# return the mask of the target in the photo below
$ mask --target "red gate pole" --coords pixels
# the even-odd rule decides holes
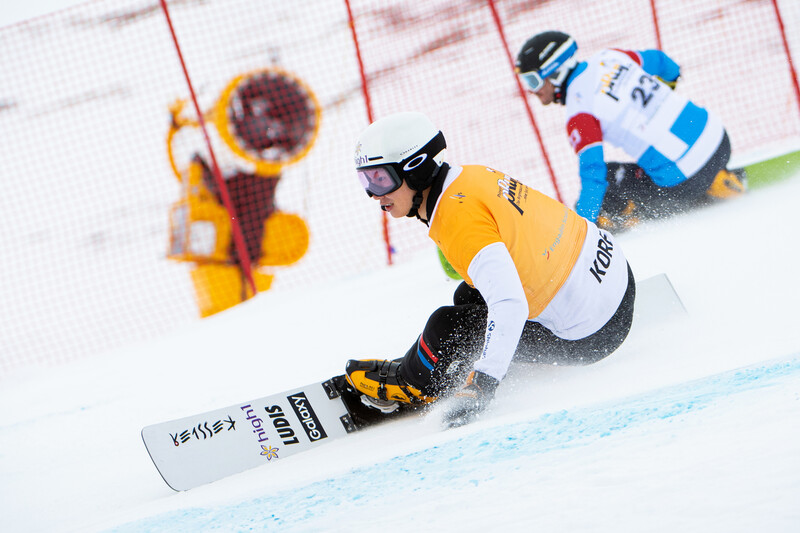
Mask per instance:
[[[563,203],[556,177],[551,164],[540,132],[527,98],[526,92],[516,74],[515,63],[509,50],[501,21],[493,0],[486,0],[489,6],[498,32],[500,37],[517,86],[518,91],[524,104],[528,117],[536,136],[555,191],[556,199]]]
[[[780,31],[784,48],[787,58],[793,84],[795,92],[795,96],[799,111],[800,113],[800,86],[798,83],[798,79],[791,53],[786,36],[785,29],[777,0],[772,0],[772,2],[776,16]]]
[[[367,79],[365,72],[354,20],[349,0],[345,0],[345,3],[348,15],[348,20],[355,48],[361,78],[363,94],[369,123],[373,122],[373,117],[372,108]],[[393,260],[391,242],[389,233],[388,216],[385,211],[381,211],[382,217],[383,235],[386,247],[387,259],[387,264],[392,266]]]
[[[232,232],[235,248],[240,260],[241,269],[253,295],[257,294],[257,289],[252,274],[252,269],[249,256],[237,217],[225,183],[218,165],[215,156],[207,131],[205,121],[197,99],[174,29],[165,0],[160,1],[185,78],[198,119],[199,125],[204,137],[211,161],[211,167],[223,204],[231,219]]]
[[[650,0],[652,17],[654,26],[656,42],[656,46],[658,50],[662,50],[662,44],[658,19],[656,5],[656,0]]]

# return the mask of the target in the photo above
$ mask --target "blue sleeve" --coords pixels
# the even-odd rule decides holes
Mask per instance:
[[[579,154],[579,169],[581,181],[581,192],[575,208],[577,213],[591,221],[596,222],[608,184],[606,178],[607,169],[601,143],[588,147]]]
[[[643,62],[642,67],[647,73],[657,76],[667,81],[674,81],[680,76],[680,68],[678,64],[673,61],[670,57],[663,52],[658,50],[645,50],[639,52]]]

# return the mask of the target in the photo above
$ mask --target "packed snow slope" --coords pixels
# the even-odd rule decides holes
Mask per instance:
[[[262,294],[253,300],[164,339],[33,375],[19,374],[0,389],[0,511],[5,532],[92,531],[240,531],[465,530],[731,532],[800,530],[800,353],[798,264],[800,257],[795,229],[800,176],[732,201],[665,222],[642,226],[619,237],[638,280],[667,272],[688,311],[689,319],[635,328],[621,350],[590,367],[514,366],[489,410],[477,423],[454,430],[441,431],[436,408],[428,415],[376,428],[184,493],[175,493],[162,482],[138,435],[143,426],[247,400],[341,373],[348,357],[395,357],[407,350],[434,309],[449,302],[456,285],[440,269],[433,247],[414,261],[313,290]]]

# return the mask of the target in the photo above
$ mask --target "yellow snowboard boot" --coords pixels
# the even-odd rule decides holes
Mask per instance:
[[[724,199],[735,197],[740,195],[746,191],[747,187],[746,175],[743,170],[738,170],[730,171],[723,168],[717,175],[707,191],[707,195],[713,198]]]
[[[382,360],[348,360],[346,367],[346,379],[356,389],[367,397],[389,403],[396,402],[412,404],[423,404],[433,402],[437,397],[424,396],[421,391],[407,384],[398,372],[400,365],[398,361]],[[374,402],[377,409],[381,402]]]

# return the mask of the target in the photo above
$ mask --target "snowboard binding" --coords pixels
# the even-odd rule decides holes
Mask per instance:
[[[402,403],[395,400],[383,400],[366,395],[355,388],[348,380],[346,374],[334,377],[322,384],[331,398],[341,397],[349,415],[353,430],[357,430],[404,416],[416,411],[422,404],[416,404]]]

